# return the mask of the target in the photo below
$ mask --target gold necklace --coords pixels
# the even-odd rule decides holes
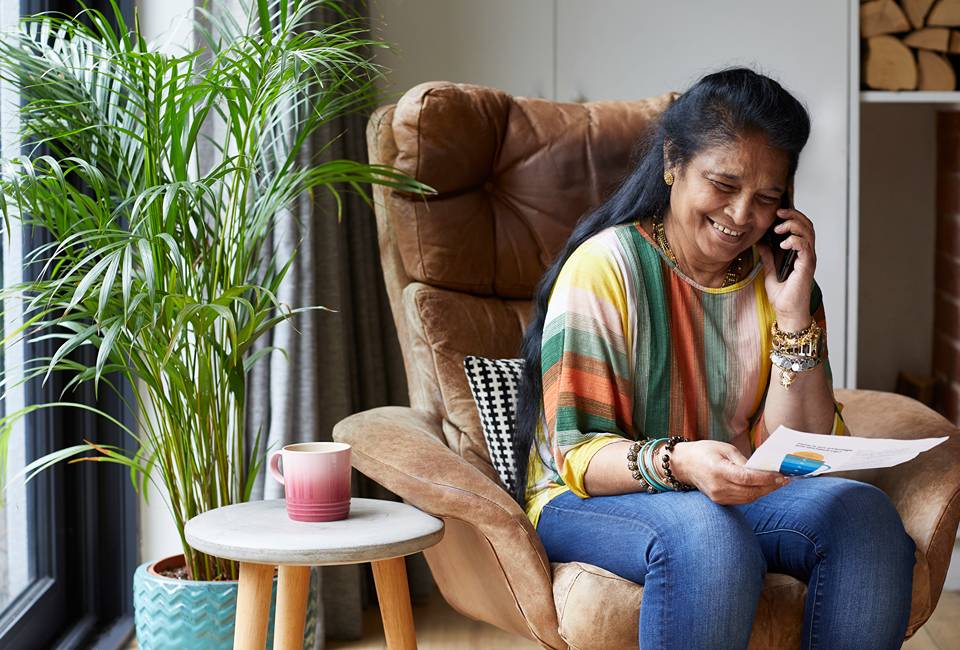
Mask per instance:
[[[662,218],[655,218],[653,223],[654,229],[654,240],[674,264],[679,267],[678,261],[665,235],[665,231]],[[739,281],[745,262],[745,257],[748,251],[744,251],[733,260],[728,267],[725,273],[725,279],[720,288],[728,287],[735,284]]]

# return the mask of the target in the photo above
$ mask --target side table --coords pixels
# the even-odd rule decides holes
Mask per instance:
[[[208,511],[188,521],[185,527],[185,539],[194,549],[218,557],[239,561],[240,567],[234,646],[236,650],[263,650],[266,639],[274,568],[279,566],[273,649],[298,650],[302,647],[310,566],[371,562],[376,585],[387,645],[391,650],[416,648],[416,643],[404,557],[436,544],[443,537],[443,521],[404,503],[374,499],[352,498],[349,518],[341,521],[316,523],[299,522],[288,519],[283,499],[243,503]]]

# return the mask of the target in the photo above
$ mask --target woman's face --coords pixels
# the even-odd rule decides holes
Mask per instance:
[[[684,256],[690,263],[708,265],[729,262],[758,241],[773,223],[785,189],[788,171],[788,159],[785,153],[769,146],[763,136],[750,135],[724,145],[707,149],[692,159],[684,170],[672,168],[676,180],[671,189],[669,218],[672,222],[671,233],[683,249]]]

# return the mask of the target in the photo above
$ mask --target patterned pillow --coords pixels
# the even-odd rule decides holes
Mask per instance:
[[[513,447],[513,431],[519,387],[524,365],[523,359],[491,359],[466,355],[463,362],[471,392],[477,405],[483,431],[491,461],[503,484],[509,491],[513,492],[513,479],[516,466]]]

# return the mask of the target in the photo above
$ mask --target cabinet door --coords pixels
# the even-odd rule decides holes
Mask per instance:
[[[846,377],[848,168],[848,61],[849,11],[847,3],[834,0],[811,0],[801,3],[778,0],[740,0],[735,3],[701,2],[665,2],[649,0],[606,0],[602,3],[587,3],[576,0],[557,0],[557,99],[562,101],[642,98],[688,87],[704,74],[729,66],[744,65],[775,78],[803,102],[811,114],[812,135],[801,157],[796,182],[796,208],[812,219],[817,229],[818,283],[823,287],[830,338],[830,355],[835,385],[842,386]]]

